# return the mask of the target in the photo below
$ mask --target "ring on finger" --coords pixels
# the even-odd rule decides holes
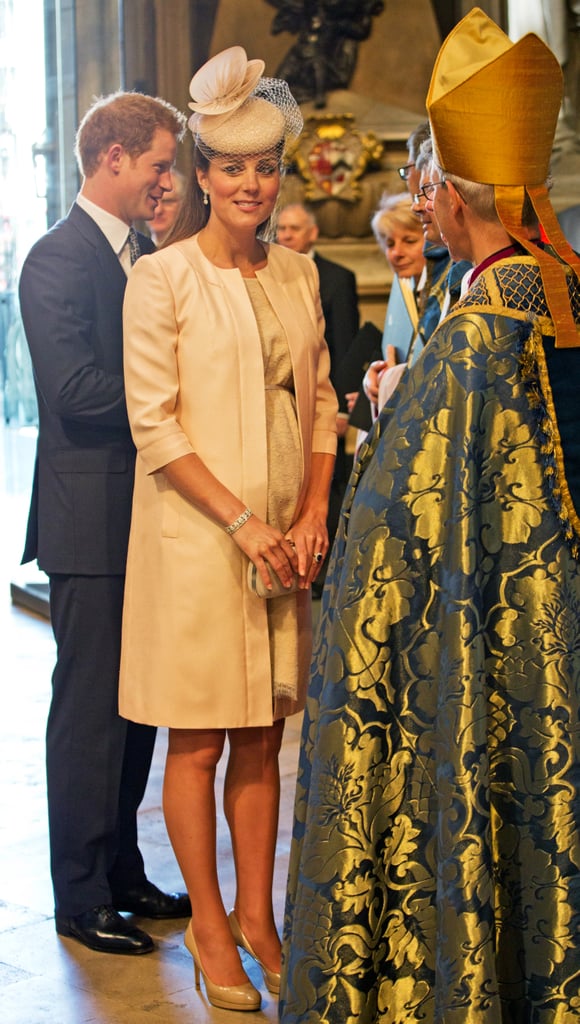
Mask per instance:
[[[317,563],[321,563],[323,556],[321,552],[316,552],[313,556],[313,561]]]

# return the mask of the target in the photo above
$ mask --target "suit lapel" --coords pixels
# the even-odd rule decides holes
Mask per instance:
[[[104,276],[110,280],[111,285],[115,284],[124,292],[126,281],[126,275],[117,255],[96,222],[79,205],[74,203],[67,218],[71,224],[94,250],[95,258]]]

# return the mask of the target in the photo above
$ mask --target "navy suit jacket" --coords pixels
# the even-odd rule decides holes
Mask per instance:
[[[338,369],[359,329],[359,316],[356,278],[352,271],[315,253],[314,260],[319,272],[321,301],[325,322],[325,336],[329,349],[331,362],[330,379],[335,384]],[[346,412],[346,401],[343,395],[338,394],[339,409]]]
[[[125,573],[133,485],[135,452],[129,428],[124,393],[122,329],[122,306],[127,277],[114,250],[92,218],[75,203],[67,215],[34,245],[25,261],[20,280],[20,301],[23,321],[33,365],[39,416],[37,454],[23,563],[36,558],[40,567],[49,574],[112,575]],[[143,253],[155,250],[150,238],[139,236]]]

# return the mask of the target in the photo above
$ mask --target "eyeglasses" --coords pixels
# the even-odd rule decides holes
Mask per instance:
[[[398,173],[401,179],[407,182],[409,175],[410,170],[416,166],[413,162],[398,168]]]
[[[439,181],[426,183],[420,188],[418,193],[414,194],[413,198],[415,203],[419,204],[423,198],[428,201],[438,185],[445,185],[447,180],[443,177]]]

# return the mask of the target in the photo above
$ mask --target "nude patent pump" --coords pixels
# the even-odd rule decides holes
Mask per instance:
[[[193,933],[191,920],[184,935],[184,942],[193,959],[196,990],[200,988],[200,973],[203,977],[208,1000],[213,1007],[241,1011],[254,1011],[260,1009],[261,1003],[261,997],[259,992],[248,979],[247,983],[231,986],[221,986],[214,983],[207,976],[203,968]]]
[[[280,991],[280,973],[270,970],[258,957],[242,931],[233,909],[228,915],[228,919],[234,939],[239,947],[243,949],[256,961],[262,972],[267,990],[272,994],[278,995]]]

